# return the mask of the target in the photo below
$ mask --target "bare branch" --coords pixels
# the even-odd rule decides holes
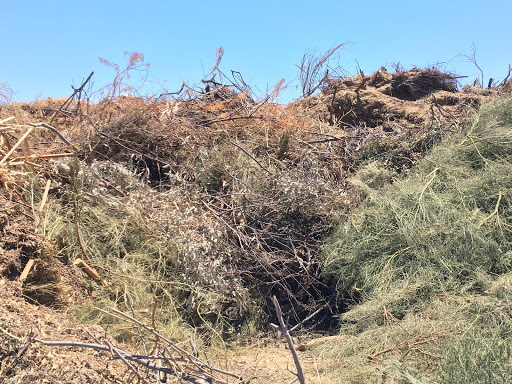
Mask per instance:
[[[328,78],[329,71],[328,67],[324,72],[323,70],[324,66],[339,49],[343,47],[346,43],[342,43],[322,54],[312,51],[307,52],[303,57],[299,69],[300,69],[299,78],[301,84],[303,97],[308,97],[310,96],[323,85]]]
[[[458,55],[465,58],[474,65],[479,70],[481,77],[479,80],[477,79],[474,81],[482,88],[483,88],[484,80],[484,75],[483,71],[479,65],[478,65],[476,57],[476,47],[474,43],[473,43],[471,47],[472,47],[472,54],[470,55],[462,54]]]
[[[273,302],[276,310],[276,314],[278,318],[280,325],[280,330],[286,339],[290,350],[292,354],[297,371],[297,377],[300,383],[301,384],[305,384],[305,380],[303,372],[297,352],[295,348],[291,337],[284,321],[281,310],[280,306],[276,297],[273,295]]]

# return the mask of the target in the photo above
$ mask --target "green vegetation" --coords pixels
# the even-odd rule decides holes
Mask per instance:
[[[446,139],[404,176],[377,190],[375,185],[366,181],[382,178],[383,170],[373,178],[363,172],[354,184],[367,196],[366,202],[359,208],[346,215],[325,250],[324,276],[337,287],[338,304],[352,303],[341,319],[342,335],[351,335],[349,339],[331,347],[327,353],[338,355],[340,359],[358,360],[360,365],[366,359],[383,362],[397,360],[403,369],[421,372],[422,378],[441,379],[447,383],[480,382],[507,382],[511,375],[510,356],[512,316],[510,306],[512,251],[512,98],[503,98],[484,106],[472,125],[460,133]],[[387,375],[402,383],[395,364]],[[423,382],[409,379],[404,382]]]

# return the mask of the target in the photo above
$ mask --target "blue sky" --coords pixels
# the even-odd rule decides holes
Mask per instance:
[[[4,0],[2,7],[2,59],[0,63],[0,83],[7,83],[14,91],[16,101],[32,101],[40,97],[67,97],[72,93],[71,84],[77,86],[94,70],[94,88],[99,88],[113,80],[115,73],[98,61],[100,57],[121,65],[127,62],[123,52],[141,52],[150,66],[148,84],[163,84],[171,91],[179,89],[182,80],[198,83],[214,64],[217,49],[222,46],[225,51],[221,65],[223,72],[239,70],[248,84],[263,91],[283,78],[288,82],[297,80],[297,66],[305,52],[313,49],[324,51],[340,43],[351,42],[340,53],[339,64],[354,75],[357,70],[356,60],[365,72],[370,73],[384,66],[391,70],[391,62],[399,62],[406,68],[413,66],[423,67],[445,61],[443,68],[474,78],[478,73],[477,68],[457,54],[471,55],[473,43],[476,48],[476,58],[486,77],[504,78],[512,61],[512,43],[510,36],[512,5],[511,0],[467,1],[325,1],[265,1],[250,2],[221,0],[211,1],[126,1],[92,0],[79,2],[67,1]],[[287,101],[300,95],[292,89],[295,81],[283,101]],[[150,91],[159,92],[159,87],[154,85]]]

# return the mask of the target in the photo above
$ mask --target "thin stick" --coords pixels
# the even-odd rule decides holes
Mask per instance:
[[[30,127],[25,133],[11,149],[0,161],[0,165],[4,163],[11,155],[23,142],[33,130],[33,127]]]
[[[34,124],[30,124],[34,127],[39,127],[41,126],[46,128],[50,130],[56,134],[64,143],[76,150],[74,147],[74,144],[73,144],[68,140],[54,127],[45,123],[38,123]]]
[[[0,328],[0,332],[1,331],[10,337],[19,341],[23,340],[22,339],[22,338],[16,336],[10,333],[4,329],[2,328]]]
[[[153,304],[151,317],[153,330],[158,334],[155,335],[156,339],[154,343],[153,354],[154,354],[158,347],[160,341],[160,337],[158,333],[158,331],[156,327],[156,312],[158,301],[158,299],[154,294],[153,299]]]
[[[30,163],[29,161],[31,154],[30,148],[28,142],[28,138],[27,138],[23,141],[22,145],[22,149],[26,165],[24,166],[33,173],[34,172],[34,168]]]
[[[82,269],[83,273],[84,272],[90,277],[98,283],[104,285],[102,286],[107,286],[107,283],[103,280],[102,280],[100,276],[95,269],[89,266],[86,262],[79,258],[77,258],[72,264]]]
[[[15,119],[15,116],[12,116],[8,118],[0,121],[0,125],[2,125],[6,123],[11,120]]]
[[[156,331],[157,331],[155,318],[156,316],[156,311],[158,302],[158,298],[154,295],[153,297],[153,301],[152,316],[151,315],[153,329]]]
[[[262,106],[269,100],[271,96],[269,94],[263,101],[258,104],[255,108],[249,115],[250,116],[251,116]]]
[[[129,293],[127,291],[126,294],[125,293],[127,303],[132,313],[133,318],[135,318],[135,311],[133,307],[131,298]],[[138,327],[136,327],[137,333],[141,340],[143,345],[144,353],[147,354],[146,340],[145,339],[141,332],[140,328]],[[157,346],[157,343],[155,343],[155,350]]]
[[[0,133],[0,137],[3,139],[0,143],[1,144],[6,146],[8,151],[10,151],[12,148],[9,141],[8,137],[4,132]]]
[[[373,360],[380,360],[378,356],[392,351],[399,350],[406,348],[410,349],[415,346],[427,343],[438,340],[442,338],[449,337],[454,335],[454,333],[450,333],[446,334],[430,335],[430,337],[423,340],[419,339],[425,335],[419,335],[398,344],[393,347],[387,348],[370,355],[368,357]],[[420,341],[414,341],[418,339]]]
[[[207,120],[200,122],[200,124],[207,125],[212,124],[217,122],[232,121],[244,119],[253,119],[270,120],[272,120],[264,116],[237,116],[235,117],[221,118],[217,119]]]
[[[311,319],[315,316],[329,304],[325,304],[325,305],[317,309],[317,310],[290,329],[289,332],[292,332],[300,327],[306,322]]]
[[[78,218],[78,205],[76,201],[74,202],[75,216],[75,223],[77,231],[77,235],[79,242],[81,248],[87,260],[91,263],[92,263],[92,261],[88,254],[87,250],[83,241],[82,235],[81,233],[80,226]]]
[[[43,340],[36,338],[33,339],[33,340],[48,346],[71,347],[89,348],[97,350],[109,352],[110,348],[104,345],[100,344],[85,343],[81,342],[61,341],[49,341]]]
[[[207,373],[203,371],[205,367],[215,372],[223,374],[234,377],[240,380],[242,379],[239,376],[230,372],[224,371],[214,367],[210,366],[198,358],[194,357],[191,353],[187,352],[171,342],[170,340],[162,335],[158,332],[154,330],[149,326],[120,311],[110,307],[109,308],[115,315],[107,311],[97,307],[95,308],[100,311],[109,315],[131,323],[136,324],[168,343],[169,347],[173,350],[179,354],[184,358],[187,358],[188,362],[196,366],[198,370],[206,374]]]
[[[42,213],[43,210],[48,198],[48,195],[51,184],[51,180],[49,178],[46,183],[46,185],[44,191],[38,211],[40,213]]]
[[[41,168],[43,166],[29,161],[10,161],[6,163],[6,166],[26,165],[28,164],[32,166],[33,167]],[[23,174],[27,174],[27,172],[23,172]],[[14,171],[8,171],[11,172],[16,172]]]
[[[150,384],[143,378],[142,378],[135,367],[128,361],[126,360],[122,354],[107,341],[105,341],[105,342],[109,348],[110,346],[110,352],[111,350],[112,354],[116,354],[131,371],[136,375],[139,380],[145,383]]]
[[[258,164],[258,166],[262,168],[263,170],[271,175],[273,174],[267,169],[254,157],[244,149],[244,148],[237,144],[233,142],[231,142],[232,144],[241,150],[248,156]]]
[[[506,83],[507,82],[510,75],[512,71],[512,66],[509,64],[508,74],[507,75],[503,80],[498,86],[499,87],[503,87]]]
[[[12,362],[8,364],[6,369],[3,368],[5,368],[3,364],[2,365],[0,371],[0,378],[4,377],[4,370],[6,375],[9,371],[10,373],[19,362],[21,358],[26,352],[32,343],[33,342],[32,333],[31,333],[28,338],[27,342],[25,344],[19,351]]]
[[[50,154],[52,153],[38,155],[34,155],[29,159],[34,160],[42,158],[49,158],[68,157],[77,155],[74,153],[69,153],[62,153]]]
[[[297,377],[300,384],[305,384],[305,380],[303,372],[297,352],[295,349],[292,339],[289,333],[283,318],[280,306],[276,297],[277,296],[273,296],[273,302],[276,310],[276,314],[278,318],[280,325],[280,331],[284,336],[288,344],[290,350],[292,354],[297,371]]]
[[[76,94],[79,94],[77,109],[77,113],[79,110],[81,94],[85,86],[93,76],[94,72],[91,72],[87,79],[85,81],[79,88],[74,88],[73,86],[74,92],[61,106],[57,111],[53,114],[50,122],[54,122],[53,121],[55,117],[58,112],[63,112],[62,110],[66,105],[70,105],[72,101]]]

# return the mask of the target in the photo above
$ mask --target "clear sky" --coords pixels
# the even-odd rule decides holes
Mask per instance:
[[[512,61],[512,0],[422,1],[360,1],[288,0],[235,1],[221,0],[199,1],[130,1],[99,0],[79,1],[3,0],[0,8],[2,32],[0,71],[0,83],[6,83],[15,93],[15,101],[32,101],[38,98],[70,96],[72,92],[71,84],[77,86],[94,70],[94,87],[98,88],[113,80],[115,73],[100,62],[99,57],[121,65],[126,63],[124,52],[141,52],[150,65],[148,81],[163,84],[171,90],[179,90],[182,80],[198,83],[214,64],[217,47],[223,47],[225,53],[220,68],[225,72],[239,70],[248,84],[263,91],[283,78],[288,82],[297,80],[298,66],[305,51],[314,49],[324,51],[340,43],[351,42],[340,54],[339,64],[352,74],[357,72],[356,60],[367,74],[386,65],[391,71],[391,63],[399,62],[406,68],[413,66],[422,67],[446,61],[442,68],[475,78],[478,69],[457,54],[471,55],[473,43],[476,48],[476,58],[486,77],[504,78]],[[299,95],[290,91],[285,98],[290,99]],[[155,93],[161,91],[156,85],[152,88]]]

